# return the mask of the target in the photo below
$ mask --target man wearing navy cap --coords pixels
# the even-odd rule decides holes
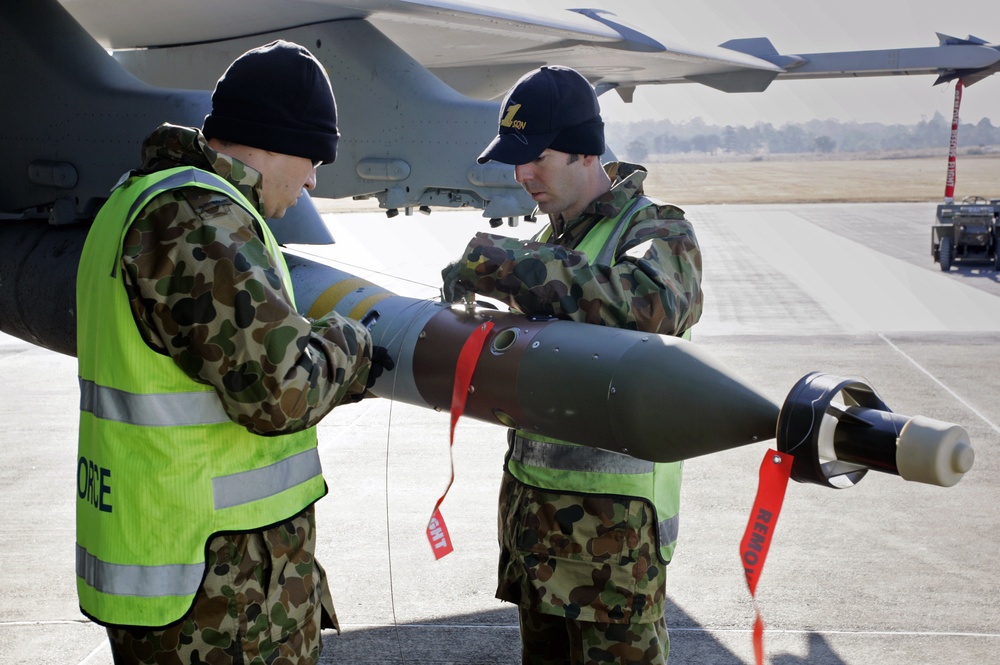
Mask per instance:
[[[633,164],[599,161],[605,150],[604,127],[595,90],[583,76],[570,68],[551,66],[528,72],[508,93],[501,107],[497,136],[478,159],[512,164],[518,181],[549,218],[549,224],[529,241],[483,233],[476,234],[459,260],[443,270],[444,299],[453,303],[471,292],[501,301],[521,313],[669,335],[683,336],[701,318],[701,253],[692,227],[679,208],[657,202],[642,194],[646,169]],[[670,643],[664,618],[666,571],[678,538],[681,463],[658,464],[546,437],[542,433],[511,429],[499,502],[499,539],[501,549],[497,598],[518,604],[524,664],[666,663]]]

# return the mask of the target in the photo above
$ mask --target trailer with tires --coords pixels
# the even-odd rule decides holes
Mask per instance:
[[[934,261],[939,264],[941,270],[946,272],[959,262],[990,263],[995,270],[1000,271],[1000,199],[990,199],[976,196],[966,198],[960,203],[945,203],[937,206],[936,222],[932,230],[932,245],[931,250]]]

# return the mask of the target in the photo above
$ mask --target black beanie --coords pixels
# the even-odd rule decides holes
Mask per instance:
[[[278,40],[246,52],[234,61],[219,80],[212,96],[212,112],[204,119],[203,132],[207,138],[212,138],[325,163],[333,162],[336,158],[339,136],[336,119],[336,103],[329,80],[321,64],[305,47],[282,40]]]

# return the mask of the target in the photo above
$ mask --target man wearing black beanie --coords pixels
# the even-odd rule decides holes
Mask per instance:
[[[458,260],[443,270],[443,296],[450,303],[472,292],[500,301],[529,316],[550,317],[666,335],[683,336],[700,318],[702,305],[700,249],[692,227],[679,208],[650,199],[642,192],[646,169],[636,164],[599,161],[605,150],[604,127],[595,90],[583,75],[567,67],[547,66],[527,73],[513,86],[501,105],[497,136],[478,158],[513,165],[515,178],[549,217],[549,224],[529,241],[482,233],[476,235]],[[538,665],[582,665],[592,663],[664,665],[670,652],[664,613],[667,567],[677,544],[682,463],[654,463],[547,437],[543,433],[511,428],[499,501],[500,558],[497,597],[518,606],[523,662]],[[572,404],[563,417],[572,418]]]
[[[141,167],[118,184],[89,231],[77,274],[78,349],[81,396],[79,460],[94,489],[81,495],[77,504],[77,587],[82,612],[107,628],[115,663],[209,662],[214,664],[279,662],[312,665],[319,661],[322,627],[337,627],[324,570],[315,560],[315,502],[327,493],[317,450],[316,424],[345,398],[363,395],[370,375],[372,344],[364,325],[333,312],[313,321],[297,314],[288,268],[264,218],[278,218],[315,184],[317,166],[335,161],[338,137],[335,100],[325,71],[308,49],[277,40],[239,56],[218,82],[203,130],[162,124],[143,143]]]

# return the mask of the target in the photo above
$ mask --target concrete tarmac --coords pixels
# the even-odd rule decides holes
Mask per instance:
[[[772,665],[975,664],[998,662],[1000,635],[1000,280],[989,265],[962,265],[943,274],[929,256],[934,204],[816,204],[688,207],[704,251],[705,314],[693,340],[779,404],[798,379],[812,370],[865,378],[895,412],[956,422],[967,428],[976,452],[975,466],[958,485],[948,488],[920,485],[873,471],[851,490],[791,483],[756,595],[765,623],[765,660]],[[496,497],[505,449],[503,427],[461,419],[452,451],[456,480],[442,506],[456,551],[435,562],[423,529],[449,478],[448,415],[379,398],[336,409],[319,427],[320,448],[330,494],[318,504],[319,558],[329,573],[343,633],[325,632],[322,663],[492,664],[520,662],[515,610],[494,599],[496,560]],[[78,400],[75,360],[0,334],[0,649],[0,664],[110,665],[104,631],[81,616],[75,598],[74,560],[75,443]],[[667,618],[671,633],[671,663],[752,664],[753,609],[738,550],[756,492],[758,467],[773,441],[686,461],[679,548],[669,568]],[[365,213],[328,216],[337,245],[300,249],[406,296],[435,299],[440,269],[457,256],[474,232],[491,230],[477,212],[437,212],[426,218]],[[538,227],[523,223],[496,232],[527,237]]]

